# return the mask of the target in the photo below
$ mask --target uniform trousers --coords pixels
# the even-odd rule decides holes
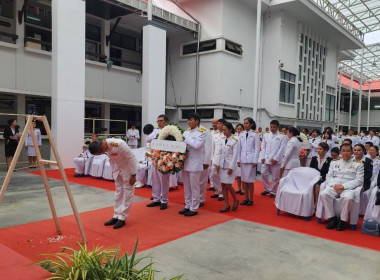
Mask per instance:
[[[160,173],[157,169],[153,168],[152,167],[151,179],[152,191],[153,201],[157,202],[158,200],[162,203],[168,203],[168,196],[170,184],[170,174],[164,174]]]
[[[201,170],[200,181],[200,202],[205,202],[206,191],[207,187],[208,180],[209,168],[208,168]]]
[[[325,188],[320,194],[320,198],[322,205],[325,210],[326,214],[327,219],[337,216],[336,215],[334,208],[334,200],[337,194],[332,186]],[[355,191],[353,190],[345,190],[340,194],[341,206],[342,206],[340,215],[340,219],[343,221],[348,221],[350,212],[353,204],[354,203],[354,199]]]
[[[128,217],[133,199],[135,189],[134,186],[129,185],[129,181],[123,181],[123,177],[119,174],[116,179],[115,182],[115,188],[116,186],[115,195],[115,200],[114,213],[113,218],[116,218],[120,220],[124,220]]]
[[[215,193],[219,195],[219,197],[223,197],[222,189],[221,184],[220,174],[217,172],[216,167],[215,165],[211,165],[210,172],[210,178],[211,186],[214,187],[215,191]]]
[[[132,149],[137,149],[137,144],[135,145],[128,144],[128,146]]]
[[[182,173],[183,182],[185,195],[185,208],[195,212],[198,210],[200,201],[200,178],[202,171],[198,171],[192,172],[183,170]]]
[[[278,164],[264,164],[263,163],[261,172],[262,176],[262,180],[264,185],[265,190],[270,192],[274,194],[276,194],[279,182],[279,177],[280,173],[281,165],[277,163]],[[269,174],[272,174],[272,187],[269,183]]]

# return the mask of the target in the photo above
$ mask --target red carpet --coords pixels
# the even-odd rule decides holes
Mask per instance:
[[[307,223],[303,218],[282,212],[279,217],[276,214],[276,209],[274,205],[274,200],[267,197],[263,197],[259,194],[263,189],[262,183],[259,180],[255,185],[254,207],[239,206],[238,210],[224,215],[232,218],[238,218],[271,226],[306,234],[321,238],[374,250],[380,251],[380,243],[378,237],[370,236],[361,234],[360,230],[362,221],[362,217],[359,221],[358,229],[356,232],[349,229],[343,232],[338,232],[334,230],[326,230],[324,225],[318,224],[315,216]],[[79,178],[73,177],[74,173],[74,169],[67,169],[66,172],[69,182],[96,187],[108,190],[114,190],[114,183],[110,181],[100,180],[91,177]],[[200,210],[208,210],[214,212],[218,212],[223,207],[223,203],[209,197],[212,192],[207,192],[207,198],[205,206]],[[169,193],[170,205],[177,204],[182,207],[184,202],[183,189],[180,185],[179,191],[172,191]],[[150,198],[151,194],[151,190],[146,188],[140,188],[135,191],[135,196]],[[61,179],[58,170],[47,170],[48,177],[56,179]],[[34,171],[33,174],[40,175],[39,171]],[[238,195],[240,201],[243,200],[243,196]],[[204,215],[199,215],[200,219]]]

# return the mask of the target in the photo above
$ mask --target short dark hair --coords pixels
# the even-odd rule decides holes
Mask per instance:
[[[248,117],[243,120],[247,120],[251,125],[251,129],[254,130],[256,129],[256,124],[254,120],[250,117]]]
[[[332,134],[330,130],[325,130],[324,134],[328,134],[329,136],[328,140],[329,139],[332,140]]]
[[[350,147],[351,153],[353,150],[353,149],[352,145],[344,143],[340,146],[340,151],[341,151],[343,147]]]
[[[277,125],[275,126],[279,127],[279,121],[277,120],[272,120],[270,123],[270,125]]]
[[[374,129],[369,129],[369,133],[371,131],[375,134],[376,134],[376,130]]]
[[[319,129],[314,129],[312,132],[314,133],[315,131],[319,136],[321,133]]]
[[[344,144],[345,141],[350,143],[351,146],[352,144],[352,140],[348,138],[346,139],[344,139],[343,142]]]
[[[357,144],[353,147],[355,147],[359,146],[362,150],[363,152],[367,151],[365,150],[365,146],[364,145],[359,143],[360,144]]]
[[[225,124],[226,122],[226,120],[222,118],[220,120],[219,118],[217,122]]]
[[[371,147],[375,148],[376,151],[378,154],[379,150],[378,146],[372,146],[369,148],[373,148]]]
[[[223,124],[225,125],[223,126],[226,126],[228,130],[231,130],[231,134],[235,134],[235,130],[232,124],[228,122],[227,122]]]
[[[153,132],[154,128],[155,127],[151,124],[146,124],[143,129],[143,133],[148,135],[149,134]]]
[[[242,123],[238,123],[235,127],[235,131],[240,125],[244,131],[244,125]]]
[[[323,150],[328,151],[329,150],[329,146],[326,142],[322,142],[317,145],[320,146]],[[337,149],[337,153],[339,154],[339,149]]]
[[[295,136],[299,136],[300,134],[300,133],[299,129],[294,127],[290,127],[288,130],[288,132],[292,133],[294,137]]]
[[[339,154],[340,151],[338,147],[335,147],[331,149],[330,153],[335,153]],[[322,142],[323,143],[327,144],[328,143]]]
[[[89,150],[91,154],[97,154],[102,153],[102,141],[93,141],[89,146]]]
[[[157,119],[160,118],[164,118],[165,122],[169,122],[169,118],[164,114],[162,114],[158,116]]]
[[[199,117],[201,116],[196,113],[191,113],[189,114],[187,119],[190,120],[192,117],[194,120],[198,120],[200,124],[201,118]]]
[[[11,126],[14,121],[15,121],[17,120],[13,118],[8,120],[8,125]]]
[[[374,146],[372,142],[368,142],[364,143],[370,145],[370,147]]]

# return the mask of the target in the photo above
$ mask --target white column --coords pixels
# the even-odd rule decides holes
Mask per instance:
[[[64,168],[73,167],[73,159],[78,153],[83,144],[84,137],[85,75],[85,1],[71,0],[53,0],[52,3],[52,131]]]
[[[104,119],[110,119],[110,103],[102,103],[102,113],[101,118]],[[109,133],[110,135],[110,121],[103,121],[102,127],[106,128],[107,130],[104,132],[103,133],[108,135]]]
[[[337,101],[337,117],[336,115],[337,123],[337,130],[339,130],[340,114],[341,100],[341,96],[342,80],[342,74],[340,71],[339,76],[340,74],[339,79],[339,85]]]
[[[369,130],[370,122],[370,108],[371,92],[371,83],[369,83],[368,99],[368,107],[367,111],[368,109],[367,116],[367,131]]]
[[[149,123],[155,125],[158,115],[165,114],[165,101],[166,57],[166,32],[165,27],[149,20],[143,27],[143,53],[142,96],[142,124],[143,126]],[[142,145],[145,145],[145,136],[143,134]]]
[[[100,52],[104,55],[109,59],[110,51],[110,45],[109,43],[107,47],[106,40],[106,36],[110,35],[110,22],[111,21],[103,19],[101,25],[101,32],[102,52]]]
[[[361,119],[361,113],[362,97],[362,93],[363,75],[363,69],[364,51],[364,46],[362,47],[361,62],[360,79],[359,99],[358,118],[358,133],[360,133]]]
[[[351,126],[351,121],[352,115],[351,117],[352,109],[352,105],[353,89],[353,76],[351,73],[350,88],[350,94],[349,111],[349,122],[348,127],[350,130]]]
[[[255,63],[254,82],[253,103],[253,120],[257,120],[258,98],[259,92],[260,62],[260,50],[261,42],[260,38],[261,28],[261,0],[257,0],[257,7],[256,32],[256,36],[255,57]]]
[[[23,94],[17,94],[17,114],[26,114],[26,96]],[[24,116],[17,116],[17,122],[20,127],[20,132],[23,130],[26,122],[26,120]]]
[[[25,88],[25,51],[24,46],[25,28],[24,21],[23,21],[22,25],[18,24],[17,16],[16,19],[16,33],[18,36],[18,38],[16,42],[17,47],[16,52],[16,89],[19,89],[24,90]],[[24,2],[24,0],[18,0],[14,3],[16,3],[16,11],[17,11],[21,10]]]

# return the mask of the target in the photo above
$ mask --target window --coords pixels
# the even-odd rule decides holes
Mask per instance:
[[[197,113],[200,117],[202,119],[213,119],[214,117],[214,109],[197,109]],[[193,109],[183,109],[182,112],[182,119],[188,119],[188,118],[190,114],[195,112],[195,110]]]
[[[226,40],[225,43],[225,50],[239,55],[243,55],[241,54],[243,53],[242,46],[238,44],[231,41]]]
[[[86,24],[86,39],[99,42],[101,41],[101,31],[100,27],[94,25],[88,24]]]
[[[295,86],[295,79],[296,75],[285,71],[281,70],[281,74],[280,79],[281,77],[280,86],[280,102],[294,104]]]
[[[29,0],[26,6],[25,15],[25,23],[27,23],[51,29],[52,20],[51,7],[51,1],[43,1]]]
[[[335,96],[328,94],[326,94],[326,100],[325,109],[326,107],[325,114],[325,121],[328,122],[334,122],[335,118]]]
[[[0,16],[13,19],[14,17],[14,7],[15,5],[14,0],[7,1],[5,0],[0,0]]]
[[[115,32],[111,37],[110,41],[111,45],[117,47],[133,51],[138,52],[140,52],[139,48],[136,43],[136,38],[131,36],[126,35]]]
[[[209,51],[216,50],[216,40],[210,40],[206,41],[200,42],[200,45],[199,52],[204,52]],[[192,43],[183,46],[182,54],[185,55],[189,54],[193,54],[197,52],[197,43]]]
[[[223,109],[223,118],[233,120],[240,120],[240,117],[239,112],[240,111],[236,110]]]

